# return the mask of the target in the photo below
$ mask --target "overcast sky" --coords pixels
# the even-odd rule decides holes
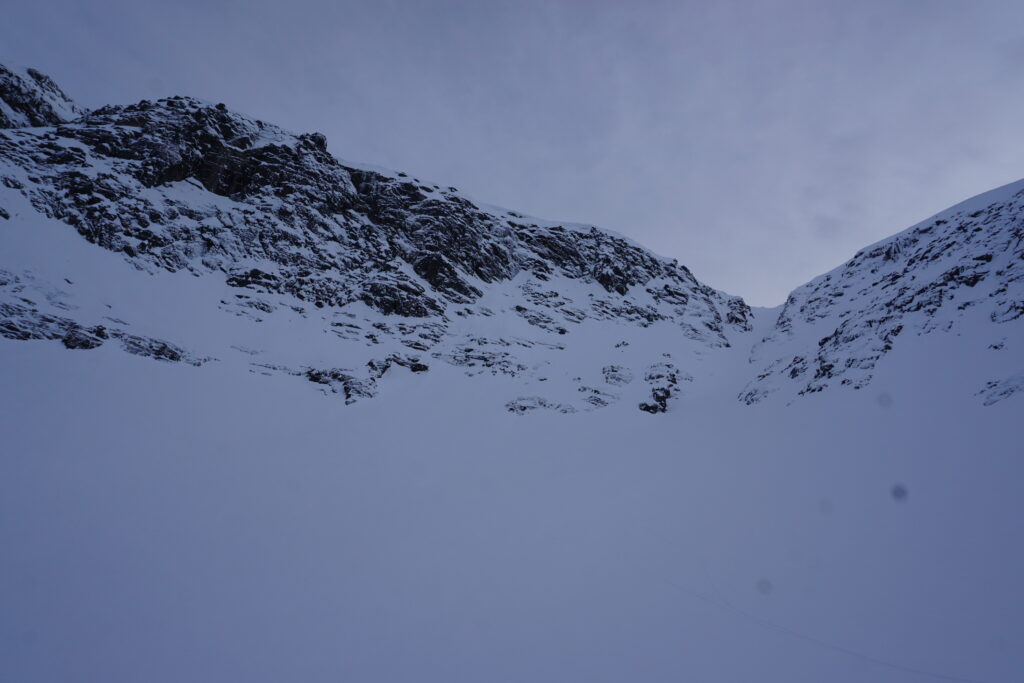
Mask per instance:
[[[707,283],[761,305],[779,304],[793,287],[839,264],[855,251],[971,195],[1024,176],[1024,2],[866,1],[628,2],[616,1],[333,2],[75,0],[10,4],[0,25],[0,58],[47,72],[85,107],[184,93],[215,101],[297,131],[322,131],[339,157],[411,172],[418,177],[456,186],[479,200],[551,219],[592,223],[624,233],[663,255],[678,258]]]

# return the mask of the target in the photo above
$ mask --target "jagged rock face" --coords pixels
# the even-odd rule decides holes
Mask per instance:
[[[745,402],[753,403],[782,388],[796,388],[798,394],[818,392],[835,385],[859,389],[871,382],[878,362],[906,337],[946,332],[958,333],[977,319],[991,329],[991,351],[1006,351],[999,340],[1024,316],[1024,183],[1017,183],[967,201],[893,237],[862,250],[843,266],[793,291],[781,311],[774,329],[754,350],[754,359],[761,364],[759,374],[740,395]]]
[[[97,348],[109,340],[117,340],[124,351],[136,355],[172,362],[184,362],[194,365],[201,365],[209,359],[196,357],[187,351],[169,342],[132,334],[119,327],[109,328],[99,324],[87,327],[68,317],[40,311],[33,301],[19,296],[20,302],[0,302],[0,337],[18,340],[59,340],[68,349],[88,350]],[[4,294],[20,294],[24,288],[18,277],[0,270],[0,287]]]
[[[508,280],[525,271],[543,281],[555,274],[598,284],[613,303],[598,315],[612,314],[631,290],[658,280],[653,297],[678,309],[693,307],[706,311],[719,342],[726,343],[725,327],[744,328],[750,310],[737,298],[726,297],[698,283],[687,270],[595,228],[585,231],[516,221],[513,213],[503,216],[484,211],[452,189],[442,189],[403,177],[346,167],[328,153],[323,135],[291,135],[276,127],[185,97],[100,109],[66,126],[5,136],[0,151],[37,179],[24,189],[38,209],[72,225],[89,240],[151,267],[223,272],[232,284],[262,291],[283,292],[319,306],[343,306],[359,300],[385,314],[420,317],[442,314],[450,305],[472,303],[482,295],[480,285]],[[664,317],[672,314],[633,307],[641,316]]]
[[[33,69],[17,70],[0,64],[0,128],[12,128],[32,126],[53,126],[76,118],[84,113],[56,84],[51,78]]]
[[[452,187],[442,188],[399,173],[363,169],[340,162],[328,152],[325,138],[318,134],[293,135],[277,127],[195,99],[174,96],[159,101],[101,108],[70,121],[50,118],[46,128],[17,127],[0,133],[0,184],[30,201],[36,211],[68,224],[90,242],[120,254],[138,268],[154,273],[183,271],[219,279],[238,292],[220,303],[225,312],[260,322],[280,315],[321,316],[325,331],[345,342],[380,348],[376,356],[315,368],[299,359],[252,362],[303,377],[354,400],[375,394],[376,368],[401,367],[402,349],[422,353],[467,372],[543,380],[553,360],[523,360],[523,354],[560,354],[573,347],[563,341],[591,323],[670,330],[659,356],[681,344],[710,349],[726,349],[750,330],[751,311],[743,301],[700,284],[687,269],[598,228],[554,224],[500,210],[483,209]],[[21,338],[26,328],[50,330],[42,337],[67,339],[77,349],[103,343],[89,332],[103,320],[73,320],[60,310],[52,313],[65,322],[46,322],[46,307],[21,304],[7,336]],[[604,362],[594,366],[594,381],[580,378],[579,409],[588,410],[615,402],[608,390],[596,389]],[[528,329],[532,335],[485,336],[463,321],[490,319],[490,327]],[[644,373],[654,358],[625,372]],[[429,367],[415,356],[405,367]],[[535,406],[569,405],[544,399]],[[11,272],[11,282],[30,275]],[[184,357],[206,358],[205,350]],[[666,408],[667,395],[653,404]]]
[[[991,192],[859,253],[847,264],[793,291],[767,336],[755,345],[752,310],[742,301],[699,283],[688,269],[593,226],[562,225],[478,205],[451,187],[441,187],[398,173],[362,168],[334,159],[320,133],[298,135],[199,100],[179,96],[82,113],[42,74],[0,69],[5,130],[0,130],[0,227],[27,219],[58,221],[149,274],[189,273],[211,283],[218,323],[229,320],[245,343],[223,347],[174,327],[173,342],[125,319],[146,318],[152,312],[93,309],[60,282],[46,282],[21,267],[16,253],[0,263],[0,337],[58,340],[70,349],[90,350],[115,340],[125,352],[193,365],[239,357],[253,373],[295,376],[349,402],[372,397],[392,374],[453,372],[501,383],[499,403],[512,413],[591,411],[622,403],[651,414],[669,413],[679,396],[696,396],[726,364],[745,373],[727,392],[749,405],[777,392],[791,397],[837,387],[867,387],[880,360],[909,336],[961,331],[982,319],[993,337],[988,348],[1012,362],[1021,352],[1024,299],[1022,228],[1024,184]],[[1021,373],[978,380],[977,394],[986,405],[1024,391]],[[271,352],[267,328],[288,329],[290,343]],[[330,340],[315,356],[305,350]]]

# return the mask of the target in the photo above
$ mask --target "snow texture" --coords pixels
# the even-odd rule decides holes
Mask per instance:
[[[475,202],[455,189],[331,158],[322,135],[295,135],[215,104],[181,97],[81,112],[47,79],[0,68],[6,130],[0,130],[0,391],[0,681],[879,681],[1010,681],[1024,672],[1024,505],[1020,435],[1024,366],[1023,183],[983,194],[858,253],[845,265],[799,288],[778,309],[757,309],[699,282],[685,267],[593,226],[561,225]]]

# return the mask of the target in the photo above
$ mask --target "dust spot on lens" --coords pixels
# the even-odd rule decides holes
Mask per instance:
[[[766,579],[760,579],[756,584],[756,590],[762,595],[767,595],[771,594],[774,588],[773,584],[770,580]]]
[[[898,483],[892,487],[891,492],[892,497],[897,501],[905,501],[908,496],[908,489],[904,484]]]
[[[890,408],[893,404],[893,399],[891,395],[887,392],[881,392],[877,395],[876,400],[879,406],[885,409]]]

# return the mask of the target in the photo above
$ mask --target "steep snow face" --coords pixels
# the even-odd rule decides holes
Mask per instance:
[[[292,374],[350,402],[377,395],[386,376],[402,372],[440,374],[439,368],[506,379],[494,399],[513,413],[589,411],[617,404],[663,413],[680,397],[728,395],[750,405],[773,395],[784,401],[835,387],[860,389],[879,378],[899,374],[889,352],[945,354],[974,375],[964,390],[986,405],[1005,400],[1024,388],[1024,282],[1022,278],[1022,182],[984,194],[858,253],[847,264],[795,290],[781,309],[754,312],[742,301],[701,284],[685,267],[594,226],[557,224],[474,202],[454,188],[430,184],[400,173],[345,164],[329,154],[322,134],[292,134],[273,125],[188,97],[94,110],[67,123],[71,110],[48,109],[50,126],[0,130],[0,259],[0,334],[11,339],[60,339],[68,348],[89,349],[114,342],[131,353],[199,365],[238,357],[255,372]],[[81,254],[48,280],[40,275],[55,253]],[[37,113],[59,90],[40,74]],[[164,333],[169,309],[193,312]],[[964,342],[954,349],[934,333],[951,334]],[[85,286],[100,278],[104,309],[97,309],[101,294]],[[17,95],[4,106],[13,112],[27,98]],[[202,287],[182,286],[195,278]]]
[[[257,367],[302,376],[352,401],[376,394],[378,382],[393,366],[423,373],[440,362],[473,374],[502,375],[522,380],[501,402],[512,412],[546,409],[568,412],[604,407],[620,400],[625,386],[641,387],[629,402],[649,412],[665,412],[669,400],[697,373],[691,366],[702,353],[726,352],[749,335],[752,315],[746,303],[700,284],[686,268],[593,226],[561,225],[478,205],[458,192],[397,174],[347,166],[330,155],[320,134],[293,135],[274,126],[198,100],[176,97],[129,106],[100,108],[70,123],[47,128],[21,128],[0,132],[0,212],[23,227],[49,219],[70,225],[87,240],[115,253],[135,268],[122,268],[125,289],[138,289],[136,269],[151,274],[188,273],[210,281],[206,294],[226,318],[243,317],[254,325],[228,346],[261,349],[266,330],[276,326],[298,335],[272,359],[255,352],[246,357]],[[203,333],[193,325],[182,325],[176,339],[157,339],[103,316],[89,320],[42,297],[24,301],[25,287],[67,289],[58,279],[45,285],[19,265],[18,245],[39,239],[32,229],[13,229],[5,255],[0,331],[7,337],[60,339],[71,348],[94,348],[115,339],[129,351],[196,363],[240,352],[202,344]],[[306,351],[326,335],[335,346],[312,356]],[[159,312],[140,310],[129,319],[154,320]],[[565,382],[553,381],[552,374],[570,374]]]
[[[476,303],[485,284],[508,281],[523,272],[542,283],[557,275],[590,283],[617,301],[646,286],[654,303],[667,302],[664,312],[645,307],[633,315],[652,319],[674,315],[672,308],[691,299],[706,319],[709,343],[727,343],[726,324],[744,331],[747,310],[742,302],[700,285],[686,269],[593,227],[585,232],[554,225],[539,225],[508,211],[503,216],[484,211],[452,188],[443,189],[403,177],[345,167],[327,153],[323,135],[292,135],[274,127],[192,99],[172,98],[157,102],[99,109],[73,124],[46,131],[22,131],[5,137],[2,151],[30,181],[20,188],[39,210],[73,225],[90,241],[127,255],[141,265],[171,270],[220,271],[239,287],[284,292],[315,305],[342,307],[359,300],[382,313],[419,318],[445,314],[451,306]]]
[[[74,119],[84,113],[57,85],[51,78],[34,69],[18,69],[0,64],[0,128],[12,128],[32,126],[51,126]]]
[[[1018,680],[1024,667],[1024,558],[1019,425],[1024,359],[1018,186],[997,190],[864,251],[843,267],[799,289],[783,308],[755,310],[700,283],[684,268],[591,226],[558,225],[477,204],[455,190],[335,161],[318,135],[296,135],[196,100],[173,99],[97,111],[71,123],[0,132],[0,681],[98,681],[827,681],[831,683]]]
[[[0,204],[8,207],[11,219],[0,222],[0,335],[15,340],[54,340],[77,352],[110,346],[161,361],[205,365],[213,361],[259,374],[292,376],[347,403],[386,393],[397,375],[424,374],[446,392],[452,375],[468,375],[491,389],[488,400],[496,410],[578,412],[619,405],[662,413],[683,395],[702,385],[711,391],[721,368],[742,362],[746,346],[726,346],[708,331],[688,333],[678,320],[629,316],[622,299],[571,277],[553,276],[542,285],[525,272],[508,282],[485,284],[475,304],[459,306],[452,314],[415,318],[384,314],[358,301],[343,307],[313,305],[287,293],[236,287],[222,276],[156,269],[148,273],[120,254],[94,247],[62,223],[39,214],[19,191],[0,186]],[[573,317],[579,302],[591,312]]]
[[[912,337],[945,334],[966,338],[967,342],[948,362],[984,368],[995,375],[980,377],[977,389],[986,405],[1008,397],[1024,388],[1020,371],[1024,369],[1024,180],[972,198],[896,235],[858,252],[849,262],[793,291],[782,309],[773,330],[753,349],[752,358],[758,373],[740,395],[749,404],[777,392],[789,398],[841,386],[859,390],[868,385],[878,372],[884,374],[887,355]]]

